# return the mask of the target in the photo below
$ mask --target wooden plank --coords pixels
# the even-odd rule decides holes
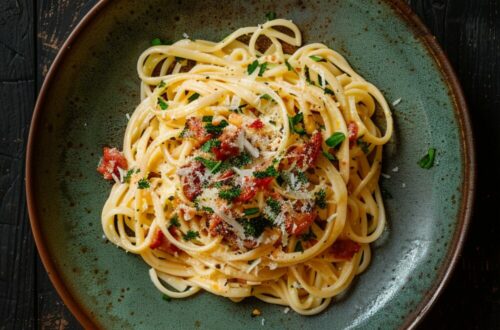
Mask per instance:
[[[33,316],[35,283],[34,265],[35,251],[25,208],[24,177],[24,162],[25,144],[34,101],[34,68],[33,47],[34,43],[33,22],[33,5],[31,0],[5,0],[0,3],[0,64],[0,96],[2,101],[0,107],[0,274],[0,327],[30,329],[35,327],[35,321]]]
[[[88,1],[82,0],[39,0],[37,8],[38,18],[37,27],[37,41],[36,45],[37,49],[37,89],[39,89],[52,62],[58,51],[71,32],[81,19],[97,1],[95,0]],[[81,327],[78,322],[64,304],[52,285],[42,264],[37,256],[36,266],[37,280],[37,318],[41,328],[50,329],[61,329],[65,328],[74,329],[80,329]]]

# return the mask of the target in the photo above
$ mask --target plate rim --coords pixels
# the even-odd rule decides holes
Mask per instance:
[[[475,196],[477,171],[473,135],[467,104],[459,81],[447,57],[434,36],[404,0],[384,0],[403,20],[425,47],[433,59],[443,77],[453,104],[454,115],[457,120],[460,132],[462,153],[461,157],[464,164],[464,180],[461,191],[461,203],[457,218],[458,222],[445,256],[437,272],[437,276],[414,311],[407,314],[400,328],[413,329],[426,315],[438,298],[449,281],[462,251],[471,219]],[[74,28],[59,50],[53,61],[40,89],[34,109],[30,126],[26,153],[25,182],[27,205],[32,232],[39,255],[51,281],[57,292],[65,304],[84,328],[97,328],[97,325],[81,303],[72,295],[59,273],[46,247],[45,239],[41,232],[32,184],[33,172],[33,158],[35,138],[39,129],[40,118],[45,101],[47,92],[51,86],[59,65],[67,55],[72,45],[79,35],[87,26],[112,0],[99,0],[84,16]]]

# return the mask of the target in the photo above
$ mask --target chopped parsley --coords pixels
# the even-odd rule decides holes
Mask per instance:
[[[132,174],[134,174],[134,169],[129,169],[126,174],[123,178],[123,180],[125,183],[129,183],[131,178]]]
[[[165,45],[171,45],[173,42],[170,40],[163,40],[159,38],[155,38],[151,40],[151,44],[152,46]]]
[[[324,150],[323,149],[322,153],[328,160],[332,161],[336,161],[337,159],[336,157],[329,152]]]
[[[287,60],[285,60],[285,64],[289,72],[290,71],[294,71],[294,70],[293,68]]]
[[[300,124],[303,126],[303,113],[299,113],[292,117],[288,116],[290,129],[292,133],[296,133],[300,135],[306,134],[305,130],[301,127],[296,127]]]
[[[262,234],[266,227],[268,227],[272,226],[271,222],[267,219],[263,217],[255,217],[257,218],[247,219],[240,219],[239,221],[242,226],[243,226],[244,230],[245,236],[251,236],[255,238],[259,237]]]
[[[322,189],[315,193],[315,202],[318,207],[322,209],[325,209],[326,207],[326,193],[325,189]]]
[[[236,198],[241,194],[241,188],[237,187],[232,187],[232,188],[221,190],[219,192],[218,196],[221,198],[226,200],[230,202],[234,200]]]
[[[274,101],[274,99],[268,94],[264,94],[260,96],[260,99],[264,99],[268,101]]]
[[[166,86],[166,85],[165,81],[161,81],[161,83],[156,87],[160,89]]]
[[[297,241],[296,246],[295,244],[294,252],[302,252],[304,251],[301,241],[299,241],[301,240]]]
[[[202,122],[209,123],[211,123],[213,119],[213,116],[207,115],[206,115],[202,117]]]
[[[218,125],[215,125],[210,122],[207,122],[205,126],[205,131],[206,129],[207,133],[215,135],[220,135],[225,127],[228,126],[228,122],[226,120],[222,120]]]
[[[198,156],[199,157],[195,157],[195,160],[200,162],[206,167],[213,173],[216,173],[217,169],[221,166],[222,162],[223,161],[217,161],[206,159],[202,157]]]
[[[306,66],[305,65],[304,71],[304,75],[307,83],[314,85],[312,84],[315,84],[311,81],[310,76],[309,68]]]
[[[280,174],[281,182],[285,182],[290,188],[294,190],[298,190],[301,186],[301,184],[307,184],[309,181],[307,177],[303,171],[297,170],[298,171],[290,172],[281,172]],[[293,180],[292,178],[293,175]]]
[[[244,209],[243,212],[246,216],[250,216],[253,215],[258,214],[260,210],[258,209],[260,208],[246,208],[248,209]]]
[[[323,85],[323,79],[321,75],[318,75],[318,85],[321,86]]]
[[[150,188],[150,184],[149,181],[145,178],[141,178],[138,182],[138,189],[145,189]]]
[[[189,241],[200,237],[199,232],[191,230],[187,230],[189,231],[187,233],[182,235],[182,237],[185,241]]]
[[[274,217],[278,216],[281,212],[281,206],[278,200],[275,199],[270,197],[266,201],[267,207],[268,205]]]
[[[310,56],[309,57],[309,58],[316,62],[326,61],[324,59],[324,58],[321,57],[316,55],[312,55]]]
[[[169,302],[173,299],[171,297],[165,294],[163,294],[162,299],[165,301]]]
[[[161,109],[161,110],[165,110],[168,109],[168,103],[163,100],[163,98],[159,97],[157,102]]]
[[[313,231],[311,230],[308,231],[308,232],[301,235],[301,239],[304,241],[309,241],[313,239],[315,239],[317,238]]]
[[[170,223],[169,228],[171,227],[175,227],[179,228],[180,226],[179,219],[177,214],[174,214],[170,219]]]
[[[199,93],[195,93],[191,95],[188,99],[189,102],[192,102],[196,100],[200,97],[200,94]]]
[[[324,88],[324,93],[327,94],[334,95],[334,93],[331,89],[327,88]]]
[[[246,165],[250,163],[252,161],[252,157],[248,152],[244,152],[239,155],[234,157],[232,157],[224,161],[221,167],[221,171],[233,167],[241,168]]]
[[[340,145],[345,139],[345,134],[341,132],[336,132],[332,134],[325,142],[329,147],[334,148]]]
[[[360,138],[358,139],[357,140],[357,144],[365,154],[368,154],[369,152],[369,143],[365,141]]]
[[[436,153],[436,149],[434,148],[429,148],[427,154],[419,160],[418,164],[421,168],[425,169],[429,169],[433,167]]]
[[[274,166],[269,166],[263,171],[255,171],[253,172],[253,176],[256,178],[262,178],[273,177],[277,177],[278,175],[278,173]]]
[[[275,12],[269,12],[265,14],[265,16],[268,20],[272,20],[276,19],[277,16]]]
[[[261,64],[260,67],[259,71],[258,76],[262,77],[267,67],[268,64],[269,63],[265,62]]]
[[[250,76],[255,70],[256,70],[259,65],[258,60],[254,60],[247,68],[247,71]]]
[[[201,150],[205,152],[211,152],[211,149],[215,147],[219,147],[221,143],[219,140],[215,139],[212,139],[206,142],[202,145]]]

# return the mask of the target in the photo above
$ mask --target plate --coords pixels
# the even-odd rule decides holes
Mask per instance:
[[[71,35],[52,65],[38,98],[30,132],[27,157],[27,193],[30,218],[38,250],[53,283],[67,305],[85,327],[150,329],[155,328],[217,328],[246,329],[264,326],[271,329],[364,328],[401,328],[414,326],[431,306],[450,274],[460,251],[470,216],[474,183],[474,156],[470,126],[465,103],[459,85],[447,60],[432,37],[406,5],[399,1],[318,1],[306,4],[299,1],[227,1],[223,6],[216,0],[199,1],[120,0],[99,2],[82,21]],[[100,220],[101,210],[111,188],[95,170],[104,145],[120,145],[127,122],[126,113],[132,113],[139,100],[139,80],[136,73],[136,59],[154,37],[177,40],[185,33],[194,38],[218,41],[238,27],[253,26],[266,20],[265,14],[271,11],[294,21],[302,31],[305,43],[323,42],[344,55],[356,71],[381,89],[389,103],[394,102],[395,135],[385,149],[383,188],[393,196],[386,199],[389,224],[382,238],[374,244],[373,262],[365,273],[357,278],[349,290],[321,314],[309,317],[284,312],[284,308],[249,299],[236,303],[204,292],[188,299],[166,302],[148,279],[147,266],[139,257],[126,254],[104,240]],[[430,170],[423,170],[416,164],[430,146],[437,148],[437,164]],[[260,308],[262,317],[251,318],[252,308]]]

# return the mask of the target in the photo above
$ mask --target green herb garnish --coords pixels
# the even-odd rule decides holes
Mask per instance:
[[[243,212],[246,216],[250,216],[253,215],[258,214],[260,210],[258,209],[260,208],[246,208],[248,209],[244,209]]]
[[[126,174],[123,178],[123,180],[125,183],[129,183],[131,178],[132,174],[134,174],[134,169],[129,169]]]
[[[189,103],[190,102],[197,100],[200,96],[200,94],[199,93],[195,93],[191,95],[188,99]]]
[[[236,198],[241,194],[241,189],[238,187],[233,187],[228,189],[222,190],[220,190],[218,196],[221,198],[226,200],[230,202],[234,200]]]
[[[301,240],[304,241],[311,241],[309,240],[315,239],[317,238],[313,231],[311,230],[308,231],[308,232],[301,235]]]
[[[209,123],[211,123],[213,119],[213,116],[207,115],[202,117],[202,122]]]
[[[304,129],[301,127],[297,127],[297,125],[302,124],[303,120],[303,113],[299,113],[292,117],[289,116],[289,123],[290,129],[292,133],[296,133],[300,135],[302,135],[306,133]]]
[[[217,169],[221,166],[222,162],[223,161],[217,161],[206,159],[202,157],[198,156],[199,157],[195,157],[195,160],[200,162],[206,167],[213,173],[216,173]]]
[[[324,93],[327,94],[334,95],[334,93],[331,89],[327,88],[324,88]]]
[[[267,67],[268,64],[269,63],[265,62],[261,64],[260,67],[259,71],[258,76],[262,77]]]
[[[169,296],[165,294],[163,294],[162,299],[163,300],[169,302],[173,299]]]
[[[165,81],[161,81],[161,83],[156,87],[160,89],[166,86],[166,85]]]
[[[307,83],[314,85],[315,84],[311,81],[310,76],[309,68],[306,66],[305,65],[304,71],[304,75]]]
[[[205,152],[211,152],[211,149],[215,147],[219,147],[221,143],[220,141],[215,139],[212,139],[206,142],[202,145],[201,150]]]
[[[255,60],[247,67],[247,71],[250,76],[255,70],[256,70],[259,65],[258,61],[256,60]]]
[[[334,148],[338,146],[340,144],[345,140],[345,134],[341,132],[334,132],[328,139],[327,138],[325,142],[329,147]]]
[[[221,134],[223,129],[230,124],[225,120],[221,120],[219,124],[217,125],[212,124],[211,122],[207,122],[205,126],[205,131],[206,129],[207,133],[212,134],[217,136]]]
[[[436,153],[436,149],[434,148],[430,148],[429,147],[428,152],[424,157],[422,157],[418,163],[419,166],[424,169],[429,169],[433,167]]]
[[[150,185],[149,181],[145,178],[141,178],[138,182],[138,189],[146,189],[150,187]]]
[[[189,231],[187,233],[182,235],[182,236],[185,241],[189,241],[200,237],[199,232],[191,230],[187,230]]]
[[[177,214],[175,214],[171,217],[170,222],[169,228],[171,227],[175,227],[179,228],[180,226],[180,224],[179,219]]]
[[[157,102],[161,109],[161,110],[165,110],[168,109],[168,103],[163,100],[163,98],[159,97]]]
[[[289,72],[290,71],[294,71],[294,70],[293,68],[287,60],[285,60],[285,64]]]
[[[369,152],[369,143],[365,141],[360,138],[358,139],[357,140],[357,144],[365,154],[368,154]]]
[[[318,207],[322,209],[325,209],[327,205],[326,204],[326,193],[325,189],[322,189],[315,193],[315,202]]]
[[[336,161],[337,159],[336,157],[329,152],[324,150],[323,149],[322,153],[328,160],[332,161]]]
[[[255,171],[253,172],[253,176],[256,178],[277,177],[278,175],[278,173],[274,166],[269,166],[263,171]]]
[[[299,241],[301,240],[297,241],[296,246],[295,244],[294,252],[302,252],[304,251],[301,241]]]
[[[259,97],[262,99],[264,99],[268,101],[274,101],[274,99],[268,94],[264,94]]]
[[[163,40],[159,38],[155,38],[151,40],[151,44],[152,46],[165,45],[171,45],[173,42],[170,40]]]
[[[257,218],[247,219],[240,219],[238,220],[243,227],[244,229],[245,236],[259,237],[262,234],[266,227],[268,227],[272,226],[271,222],[267,219],[263,217],[255,217]]]
[[[275,17],[277,17],[275,12],[269,12],[265,14],[265,17],[269,20],[273,20],[277,18]]]
[[[316,55],[312,55],[310,56],[309,57],[309,58],[316,62],[326,61],[324,59],[324,58],[321,57]]]
[[[278,216],[281,212],[281,206],[279,202],[275,199],[270,197],[266,201],[267,207],[268,205],[274,217]]]

